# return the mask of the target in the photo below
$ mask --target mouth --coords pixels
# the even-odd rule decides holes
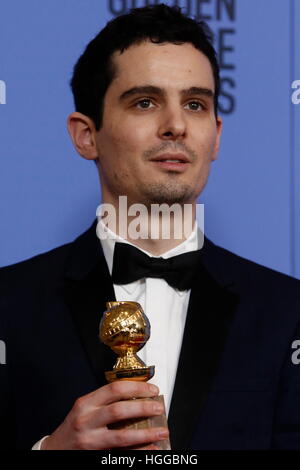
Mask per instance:
[[[185,171],[190,164],[190,162],[186,155],[182,154],[163,154],[155,157],[150,160],[151,162],[160,168],[167,170],[172,171],[180,172]]]

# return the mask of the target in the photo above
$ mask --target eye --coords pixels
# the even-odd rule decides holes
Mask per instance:
[[[189,110],[194,111],[200,111],[204,109],[204,107],[201,102],[197,101],[189,101],[185,106],[186,108],[187,106]]]
[[[135,103],[135,107],[139,109],[148,109],[154,106],[151,100],[146,98],[145,99],[139,100],[139,101]]]

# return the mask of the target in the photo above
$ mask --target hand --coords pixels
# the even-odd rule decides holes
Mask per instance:
[[[98,450],[118,448],[149,449],[154,448],[153,443],[167,438],[169,434],[167,428],[133,429],[109,429],[107,425],[121,421],[125,419],[149,417],[163,414],[163,409],[160,403],[150,400],[131,400],[132,397],[139,398],[148,398],[158,395],[159,391],[156,386],[142,382],[126,381],[119,381],[104,386],[91,393],[77,399],[73,407],[61,425],[48,437],[42,443],[42,450]]]

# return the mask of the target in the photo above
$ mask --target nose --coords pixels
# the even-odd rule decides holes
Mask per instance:
[[[186,135],[187,128],[186,127],[186,122],[184,114],[184,110],[180,107],[168,107],[162,111],[161,118],[159,126],[159,137],[164,140],[174,140],[183,139]]]

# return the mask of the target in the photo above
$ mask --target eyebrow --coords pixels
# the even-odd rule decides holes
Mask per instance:
[[[155,94],[160,96],[164,96],[165,92],[162,88],[150,85],[134,87],[124,92],[120,95],[119,100],[122,101],[132,96],[142,94]],[[202,87],[198,87],[194,86],[187,89],[180,90],[180,93],[182,96],[203,95],[209,98],[214,99],[214,93],[211,89]]]

